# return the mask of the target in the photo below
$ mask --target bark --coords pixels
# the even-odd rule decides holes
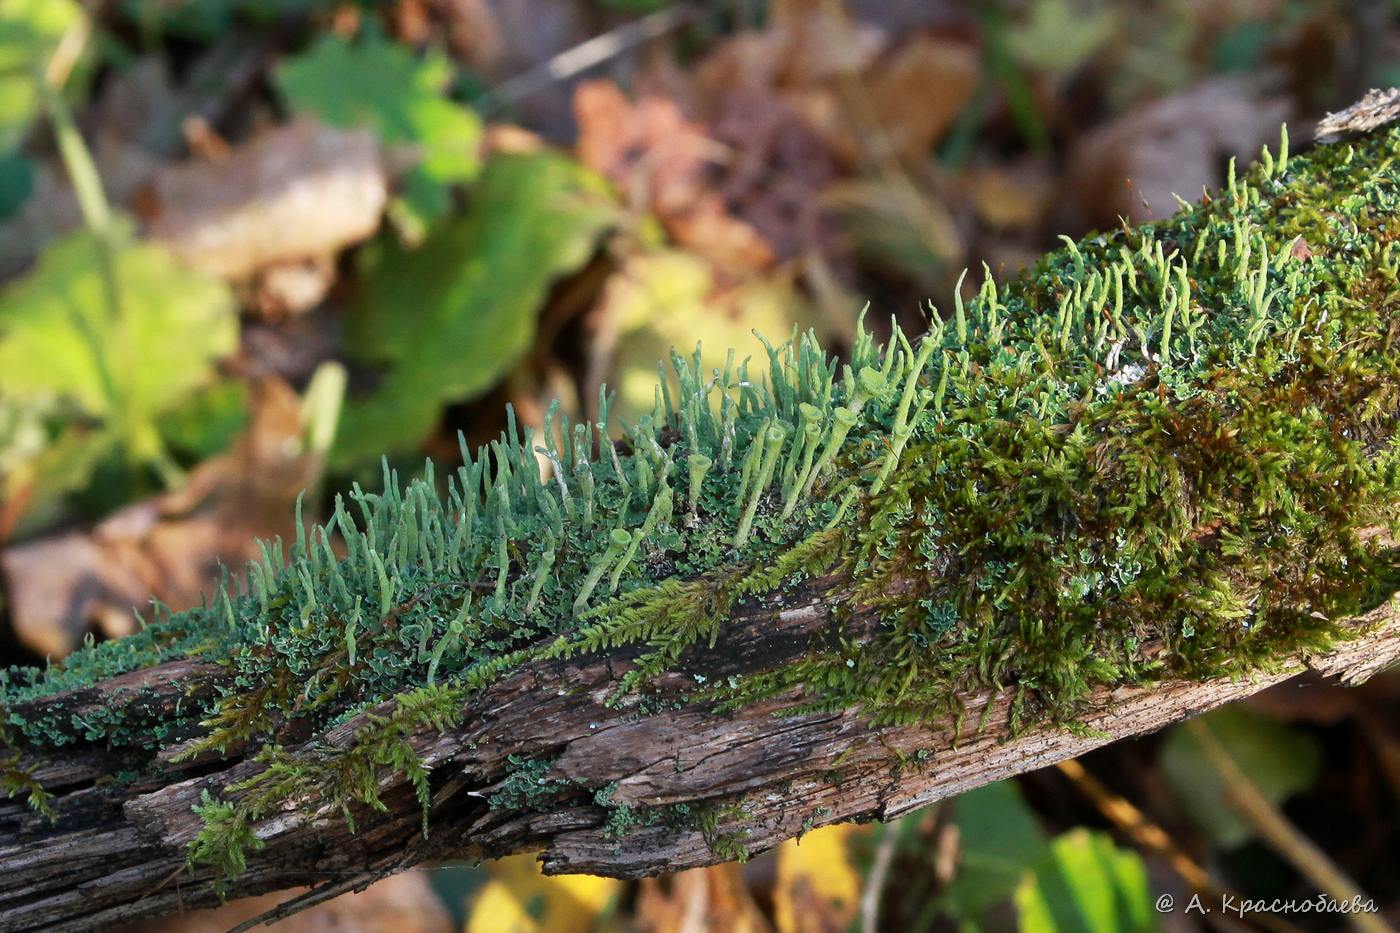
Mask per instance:
[[[628,653],[525,666],[472,699],[457,729],[415,736],[415,748],[433,775],[429,836],[421,832],[421,809],[402,773],[383,773],[384,813],[359,812],[353,834],[342,814],[308,800],[256,826],[265,847],[248,853],[248,868],[228,886],[230,898],[300,885],[314,886],[298,906],[354,889],[425,860],[539,851],[547,870],[633,877],[721,862],[741,843],[752,854],[827,822],[892,818],[935,800],[1073,757],[1117,739],[1149,732],[1309,671],[1349,683],[1362,680],[1400,659],[1400,606],[1391,601],[1352,622],[1358,635],[1325,654],[1281,662],[1271,670],[1204,682],[1169,681],[1097,692],[1076,729],[1044,726],[1009,735],[1009,695],[967,695],[961,726],[950,716],[916,725],[875,727],[856,709],[794,715],[801,691],[728,714],[680,698],[695,687],[695,673],[722,678],[773,668],[799,657],[831,621],[827,609],[849,581],[816,580],[781,598],[751,600],[738,607],[715,647],[688,654],[642,707],[610,708],[603,702],[628,665]],[[212,872],[186,868],[186,846],[202,825],[191,809],[205,789],[216,793],[260,767],[239,755],[174,764],[170,749],[142,760],[131,754],[81,746],[52,754],[35,775],[56,794],[53,825],[17,799],[0,804],[0,930],[90,929],[219,902]],[[210,690],[218,668],[181,661],[111,679],[95,687],[43,701],[67,713],[123,701],[137,686],[156,688],[143,702],[172,707],[194,691]],[[718,805],[718,826],[635,825],[619,836],[604,825],[617,807],[662,807],[675,804]],[[490,799],[522,759],[548,759],[552,793],[522,804]],[[362,717],[307,741],[342,746],[350,741]],[[144,764],[157,776],[126,785],[108,775]],[[858,630],[875,622],[859,615],[845,623]],[[598,804],[595,793],[613,787],[608,807]]]

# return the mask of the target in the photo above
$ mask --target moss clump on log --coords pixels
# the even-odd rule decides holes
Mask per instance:
[[[843,366],[808,336],[771,349],[760,374],[743,361],[703,374],[698,358],[673,355],[650,414],[631,427],[612,424],[604,396],[599,423],[574,424],[552,409],[540,434],[514,425],[440,483],[431,464],[406,486],[387,473],[382,492],[354,491],[324,527],[299,528],[286,556],[280,542],[203,608],[158,618],[133,638],[87,647],[47,670],[11,669],[0,691],[11,745],[30,754],[76,743],[254,757],[262,769],[199,807],[206,829],[190,846],[190,859],[236,874],[256,821],[300,799],[382,808],[377,789],[385,768],[408,773],[427,812],[430,781],[407,736],[456,724],[466,698],[526,661],[643,646],[610,699],[645,705],[653,678],[674,671],[694,679],[693,699],[736,707],[801,686],[809,708],[859,707],[876,721],[908,721],[955,710],[960,691],[1010,690],[1017,722],[1074,721],[1079,702],[1096,686],[1241,673],[1352,634],[1336,623],[1392,589],[1390,556],[1368,529],[1392,524],[1400,504],[1397,229],[1400,130],[1388,129],[1291,158],[1284,145],[1218,194],[1166,221],[1073,242],[1003,289],[990,280],[916,343],[897,330],[883,347],[862,332]],[[851,636],[838,625],[812,641],[800,662],[716,684],[688,658],[691,646],[713,643],[732,608],[816,576],[851,581],[833,615],[875,609],[882,621],[873,635]],[[178,657],[211,663],[212,686],[171,715],[133,703],[68,714],[39,700]],[[311,759],[286,749],[389,700],[393,712],[370,717],[351,745]],[[34,793],[16,759],[5,786]],[[536,451],[553,463],[553,477],[540,483]]]

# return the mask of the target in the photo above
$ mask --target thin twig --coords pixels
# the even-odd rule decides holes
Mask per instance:
[[[1226,886],[1214,880],[1203,867],[1184,852],[1161,826],[1151,820],[1131,802],[1107,788],[1075,758],[1060,762],[1057,766],[1095,805],[1103,815],[1141,847],[1160,857],[1196,892],[1213,896],[1233,892]],[[1260,926],[1278,933],[1288,933],[1299,928],[1289,923],[1270,916],[1250,918]]]
[[[91,19],[86,15],[80,15],[63,34],[43,70],[43,80],[48,87],[58,89],[63,87],[86,46],[91,32]]]
[[[383,877],[383,873],[374,871],[356,872],[344,879],[314,888],[240,923],[229,929],[226,933],[245,933],[259,925],[268,925],[355,890],[360,890]]]
[[[116,266],[116,256],[122,228],[116,223],[95,162],[61,90],[87,40],[90,25],[76,25],[67,31],[46,67],[35,67],[34,82],[39,99],[50,121],[59,153],[68,175],[85,224],[94,237],[114,350],[119,355],[123,372],[137,372],[137,358],[122,307],[122,294]],[[175,488],[183,482],[183,473],[171,458],[159,436],[138,423],[131,394],[120,389],[114,368],[102,366],[105,355],[102,347],[93,347],[93,358],[98,361],[100,374],[112,408],[121,422],[129,456],[135,464],[143,461],[156,470],[167,488]],[[84,14],[80,19],[85,24],[89,18]]]
[[[878,929],[878,919],[880,902],[895,852],[899,834],[899,824],[886,825],[880,836],[860,900],[861,933],[875,933]]]
[[[1226,800],[1275,852],[1291,864],[1323,893],[1339,902],[1349,902],[1355,899],[1365,902],[1370,900],[1360,887],[1282,813],[1241,769],[1209,728],[1198,720],[1187,722],[1186,727],[1197,740],[1214,768],[1227,785]],[[1346,915],[1354,929],[1366,933],[1394,933],[1394,929],[1377,914],[1355,911]]]
[[[1195,890],[1208,893],[1224,891],[1223,887],[1214,881],[1200,865],[1183,852],[1160,826],[1150,820],[1127,799],[1111,791],[1089,773],[1076,758],[1059,762],[1057,767],[1093,802],[1100,812],[1142,847],[1162,857],[1183,880]]]
[[[626,23],[558,53],[550,58],[504,81],[481,101],[478,108],[484,115],[492,115],[507,106],[518,102],[557,82],[565,81],[651,40],[698,20],[702,10],[690,4],[679,4]]]

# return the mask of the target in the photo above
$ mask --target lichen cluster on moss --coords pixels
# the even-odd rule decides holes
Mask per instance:
[[[712,375],[675,353],[657,388],[654,411],[631,427],[612,424],[605,395],[599,422],[574,424],[551,409],[543,433],[510,427],[440,484],[431,464],[407,486],[388,473],[381,493],[355,490],[324,527],[299,530],[286,561],[280,543],[203,608],[159,619],[131,639],[86,647],[48,670],[10,670],[0,693],[5,709],[178,656],[217,661],[225,672],[215,701],[189,703],[179,720],[144,718],[139,706],[85,719],[6,717],[11,734],[29,748],[97,741],[151,747],[187,739],[186,754],[260,747],[266,772],[202,806],[209,825],[190,856],[230,871],[249,824],[295,793],[375,806],[382,769],[409,770],[426,806],[427,779],[406,740],[415,729],[448,727],[468,696],[524,662],[641,644],[648,648],[613,697],[635,692],[698,644],[713,644],[738,601],[816,575],[852,581],[831,609],[839,622],[857,608],[879,614],[874,634],[840,630],[814,640],[802,661],[744,678],[697,685],[695,698],[736,706],[801,685],[811,707],[859,706],[881,722],[957,713],[964,691],[1010,691],[1016,723],[1074,720],[1078,705],[1095,686],[1240,672],[1344,636],[1336,621],[1389,590],[1390,559],[1362,529],[1393,524],[1400,504],[1397,235],[1399,129],[1289,157],[1285,147],[1218,194],[1164,222],[1073,241],[1007,287],[985,282],[916,344],[898,330],[882,347],[862,331],[843,366],[807,336],[770,349],[763,379],[733,360]],[[373,718],[348,750],[307,763],[291,758],[282,737],[312,734],[397,696],[396,713]],[[536,451],[553,463],[553,477],[540,483]]]

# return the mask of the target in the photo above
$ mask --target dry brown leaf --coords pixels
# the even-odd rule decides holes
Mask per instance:
[[[744,880],[740,866],[730,863],[706,868],[689,870],[675,874],[664,880],[649,877],[640,883],[634,915],[638,933],[768,933],[772,928],[755,903]]]
[[[861,179],[829,185],[823,196],[823,204],[840,218],[842,229],[858,253],[875,266],[894,271],[931,288],[942,270],[960,265],[965,254],[965,246],[952,216],[936,193],[920,189],[906,175],[884,178]]]
[[[979,80],[980,55],[972,43],[920,34],[888,52],[889,36],[878,27],[840,12],[836,4],[804,2],[777,4],[765,30],[735,35],[721,43],[696,69],[693,98],[698,112],[712,118],[735,91],[765,95],[786,104],[823,137],[827,147],[848,163],[895,156],[921,160],[962,111]]]
[[[267,926],[257,928],[275,933],[379,933],[384,930],[399,933],[448,933],[453,929],[450,915],[432,890],[423,871],[412,871],[388,877],[359,892],[349,893]],[[220,933],[276,907],[305,889],[296,889],[233,901],[216,909],[202,910],[119,928],[118,933]]]
[[[913,31],[932,28],[966,28],[969,20],[969,11],[967,5],[956,0],[844,0],[844,8],[855,18],[892,34],[907,34]]]
[[[1032,231],[1041,224],[1056,194],[1055,183],[1044,161],[1037,160],[1017,165],[980,165],[969,170],[965,181],[978,215],[984,224],[996,231]]]
[[[261,269],[253,278],[251,304],[266,317],[277,318],[303,313],[319,305],[324,299],[334,281],[335,266],[332,257],[324,255],[297,261],[280,262]]]
[[[719,156],[714,143],[700,126],[685,119],[676,103],[651,96],[631,104],[613,82],[597,81],[582,84],[575,97],[575,110],[580,129],[578,154],[583,163],[611,179],[636,210],[652,210],[680,244],[705,256],[720,269],[731,271],[754,271],[772,264],[773,251],[753,227],[729,214],[725,200],[712,184],[713,168]]]
[[[777,881],[774,891],[775,914],[779,933],[844,933],[857,917],[862,880],[851,858],[850,843],[857,835],[865,833],[869,828],[852,824],[837,824],[818,829],[780,844],[777,851]]]
[[[877,63],[859,82],[858,91],[866,100],[868,128],[852,122],[836,131],[829,141],[835,150],[851,163],[866,157],[877,144],[882,151],[874,154],[881,156],[892,155],[917,163],[927,158],[934,144],[943,136],[966,107],[980,79],[980,52],[970,43],[923,35],[905,43],[891,56]]]
[[[371,235],[378,228],[387,198],[387,183],[377,141],[369,130],[340,131],[304,119],[270,131],[235,149],[219,162],[187,162],[162,168],[155,174],[141,211],[148,223],[149,235],[198,268],[228,278],[242,279],[270,265],[326,257]]]
[[[764,30],[736,34],[719,43],[696,67],[686,99],[696,112],[711,120],[727,108],[735,95],[779,101],[806,124],[806,134],[816,133],[823,141],[836,140],[849,149],[854,145],[842,89],[875,63],[889,41],[883,31],[841,14],[832,3],[790,0],[775,5]]]
[[[12,623],[20,641],[41,654],[59,657],[71,651],[94,625],[110,638],[128,634],[136,628],[132,609],[143,609],[152,595],[176,610],[197,604],[217,579],[219,562],[234,566],[253,555],[254,537],[280,534],[298,492],[313,482],[321,468],[318,458],[301,450],[302,422],[300,399],[284,382],[268,378],[254,384],[251,424],[229,454],[208,460],[194,469],[179,490],[122,508],[88,533],[69,533],[8,548],[0,556]]]
[[[740,89],[720,98],[711,121],[711,135],[723,146],[722,174],[716,183],[730,212],[754,228],[780,261],[790,259],[813,245],[822,246],[831,236],[820,202],[820,193],[837,178],[838,167],[822,137],[783,99],[767,93]]]
[[[1073,151],[1068,178],[1071,210],[1057,221],[1065,229],[1116,226],[1120,215],[1136,223],[1171,216],[1177,208],[1173,193],[1189,201],[1200,197],[1203,186],[1214,188],[1223,183],[1223,168],[1230,156],[1239,159],[1242,165],[1256,157],[1262,143],[1277,144],[1280,124],[1288,117],[1290,106],[1285,98],[1267,94],[1256,79],[1225,78],[1209,81],[1183,93],[1154,101],[1088,134]]]
[[[863,71],[874,62],[887,45],[888,37],[881,29],[846,15],[839,5],[822,0],[780,0],[772,6],[766,27],[760,31],[740,33],[720,44],[698,68],[697,83],[713,92],[737,88],[762,89],[809,87]]]

